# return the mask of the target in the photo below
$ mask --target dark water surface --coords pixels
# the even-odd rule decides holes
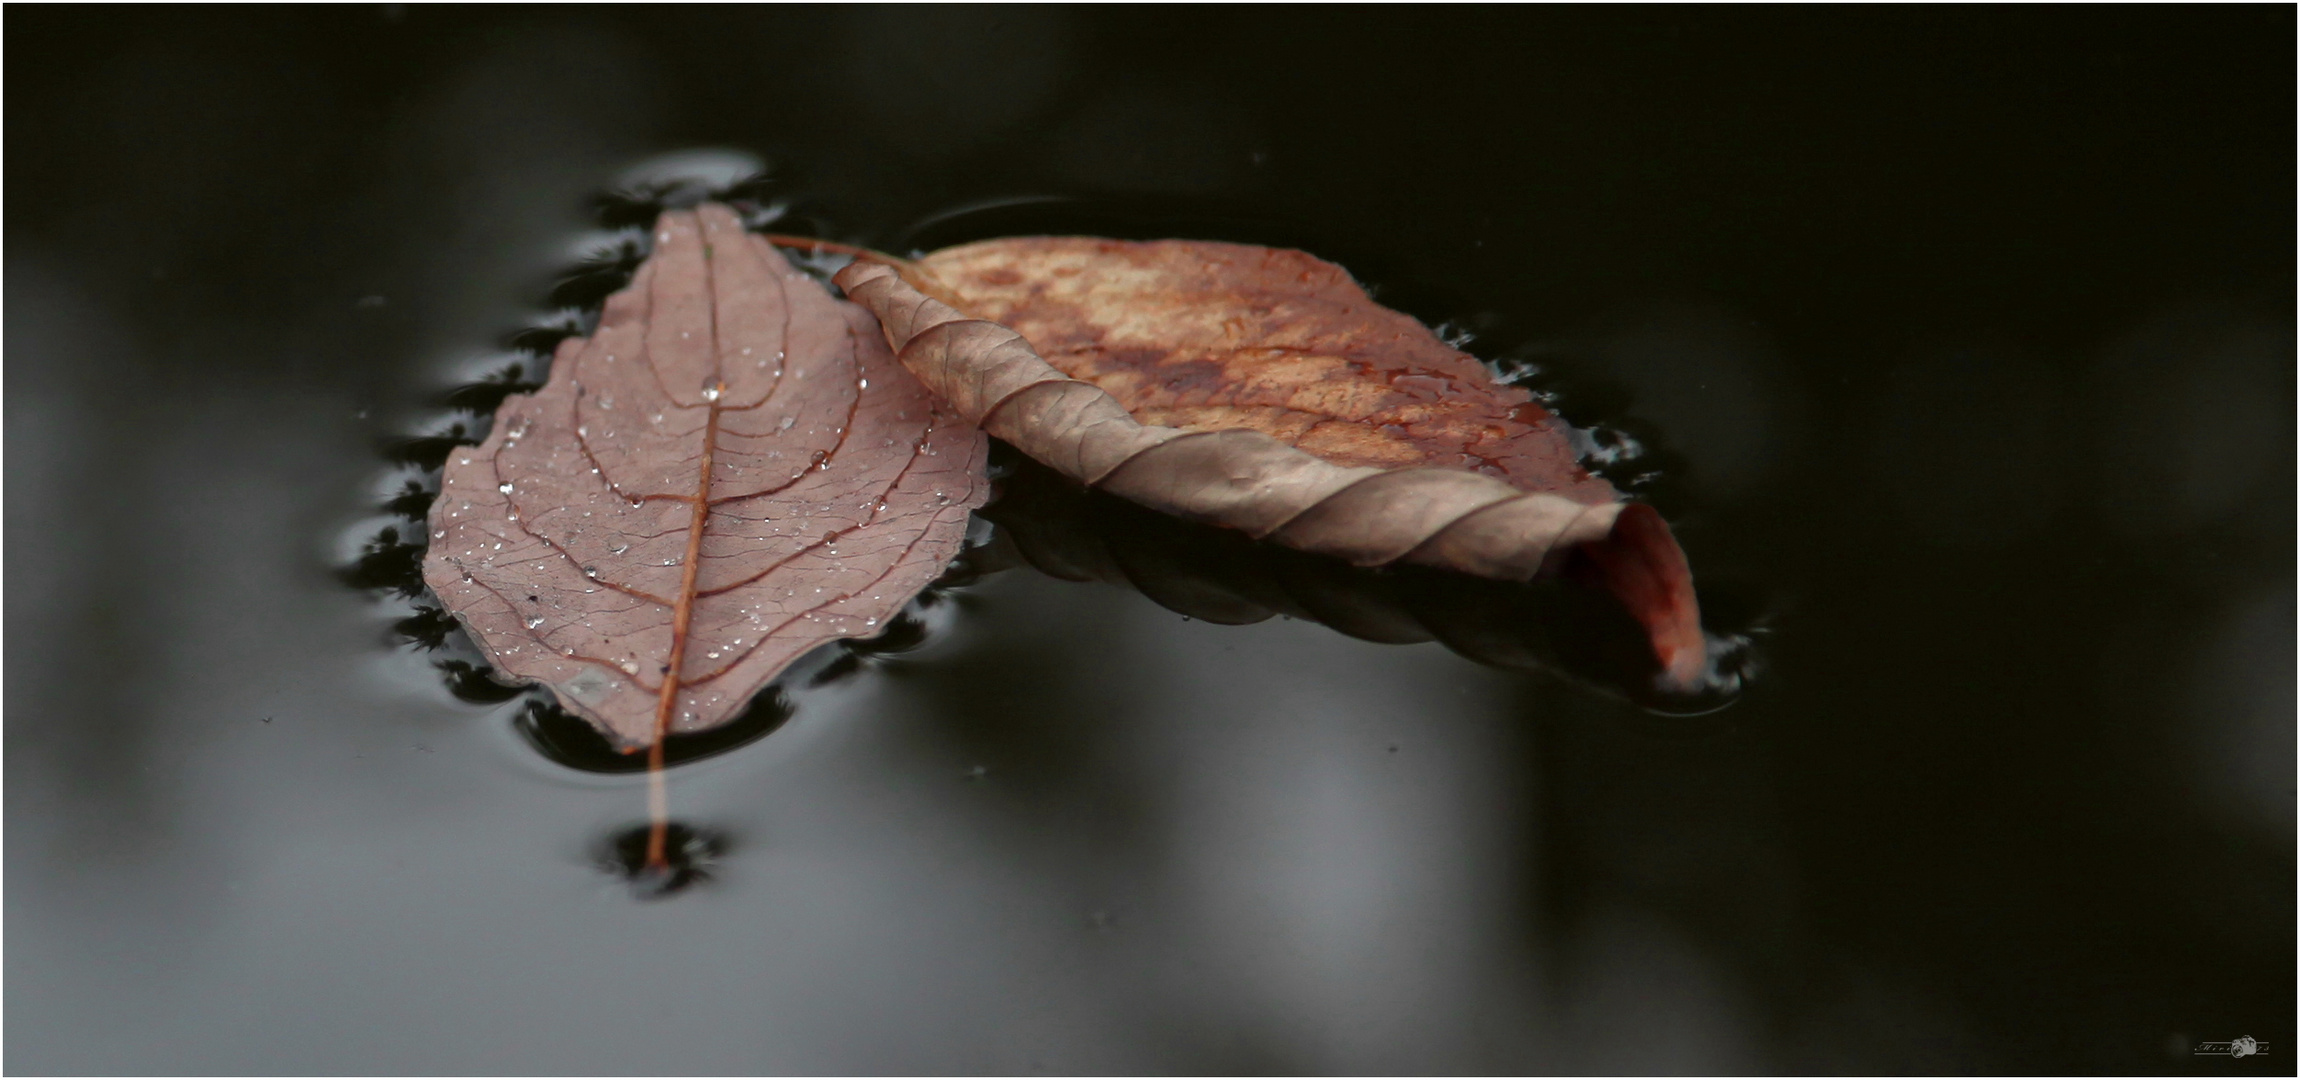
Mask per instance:
[[[11,1072],[808,1072],[2292,1071],[2295,995],[2293,9],[1317,11],[399,9],[11,10],[6,15],[6,1069]],[[680,815],[723,845],[707,885],[648,903],[598,864],[640,809],[640,778],[563,767],[518,733],[519,702],[469,704],[387,629],[410,608],[339,582],[399,479],[377,447],[445,423],[441,394],[489,369],[587,236],[586,201],[638,161],[703,147],[768,159],[797,228],[898,248],[1089,218],[1108,230],[1291,242],[1344,262],[1396,306],[1473,331],[1480,356],[1538,364],[1569,418],[1631,438],[1691,556],[1715,630],[1753,633],[1763,668],[1736,706],[1698,722],[1670,721],[1568,680],[1480,666],[1436,644],[1378,646],[1305,621],[1192,622],[1132,590],[1007,568],[939,607],[920,647],[793,694],[781,729],[674,774]],[[2195,1044],[2251,1035],[2270,1049],[2247,1061],[2194,1056]]]

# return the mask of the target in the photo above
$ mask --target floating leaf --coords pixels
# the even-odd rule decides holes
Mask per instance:
[[[450,454],[430,517],[424,577],[503,675],[548,684],[562,704],[631,747],[725,723],[792,660],[827,640],[875,635],[961,549],[968,512],[986,496],[983,436],[895,364],[869,312],[830,296],[719,205],[661,215],[650,255],[627,288],[609,298],[595,334],[560,342],[545,386],[504,400],[486,441]]]
[[[1666,688],[1690,691],[1705,675],[1708,654],[1685,557],[1660,517],[1579,468],[1556,419],[1410,318],[1376,305],[1341,269],[1298,252],[1189,241],[1138,243],[1078,238],[1027,238],[961,246],[903,266],[859,260],[836,277],[850,297],[875,312],[904,365],[966,418],[1064,475],[1161,511],[1369,567],[1407,562],[1516,582],[1556,569],[1578,550],[1645,629]]]

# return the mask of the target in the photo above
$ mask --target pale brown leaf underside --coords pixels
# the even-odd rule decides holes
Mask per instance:
[[[654,251],[626,289],[609,298],[594,336],[562,343],[543,389],[503,403],[487,441],[451,456],[432,513],[424,577],[505,676],[547,683],[562,703],[631,747],[655,742],[657,729],[692,732],[725,722],[797,656],[831,639],[873,635],[961,549],[968,512],[986,498],[984,437],[895,364],[870,313],[827,294],[721,206],[665,214],[655,228]]]
[[[1566,493],[1524,489],[1539,482],[1521,474],[1514,483],[1483,471],[1428,466],[1387,468],[1330,460],[1251,427],[1221,427],[1218,419],[1195,431],[1144,422],[1103,388],[1056,370],[1015,330],[968,314],[919,291],[892,266],[863,260],[836,276],[850,297],[875,312],[902,362],[961,415],[1067,476],[1178,517],[1240,529],[1250,535],[1369,567],[1404,561],[1506,580],[1529,580],[1574,548],[1587,552],[1606,582],[1647,628],[1665,683],[1688,689],[1701,678],[1707,654],[1685,560],[1664,522],[1647,506],[1617,502],[1610,489],[1571,485],[1579,470],[1564,473]],[[1221,327],[1224,303],[1217,297],[1212,316],[1149,297],[1152,306],[1183,325],[1168,338],[1238,333]],[[1252,379],[1256,364],[1234,363],[1235,378]],[[1133,321],[1121,310],[1100,319],[1106,325]],[[1096,268],[1073,266],[1063,277],[1083,276]],[[1159,332],[1145,320],[1138,331],[1148,340]]]

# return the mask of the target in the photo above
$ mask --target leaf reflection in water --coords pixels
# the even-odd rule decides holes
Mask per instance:
[[[1421,567],[1369,569],[1251,539],[1236,531],[1188,523],[1079,486],[1005,446],[994,443],[994,460],[1008,470],[992,503],[978,513],[999,526],[990,548],[969,554],[981,570],[1024,563],[1056,578],[1123,585],[1178,613],[1214,624],[1242,625],[1282,616],[1317,622],[1353,637],[1388,645],[1436,641],[1472,660],[1506,669],[1556,674],[1634,702],[1652,712],[1680,716],[1714,712],[1736,701],[1754,665],[1746,636],[1712,637],[1710,673],[1692,694],[1667,692],[1647,636],[1633,617],[1595,579],[1595,568],[1574,559],[1554,578],[1514,584]]]
[[[513,720],[515,730],[528,745],[553,762],[570,769],[599,774],[638,774],[647,770],[647,756],[619,750],[595,725],[563,709],[546,697],[521,687],[511,693],[529,695],[529,701]],[[778,684],[762,690],[736,719],[699,733],[673,733],[664,743],[664,763],[667,768],[720,755],[754,742],[777,730],[790,719],[796,709]]]

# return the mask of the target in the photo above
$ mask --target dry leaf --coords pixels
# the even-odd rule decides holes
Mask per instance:
[[[431,516],[425,579],[504,675],[548,683],[562,704],[633,747],[723,723],[796,657],[829,640],[874,634],[961,549],[968,512],[986,497],[984,437],[895,364],[869,312],[830,296],[719,205],[661,217],[652,253],[626,289],[609,298],[594,336],[562,343],[543,389],[504,401],[487,441],[451,456]]]
[[[1023,238],[950,248],[905,267],[858,261],[836,278],[849,295],[875,312],[903,363],[962,415],[1067,476],[1159,510],[1369,567],[1404,561],[1505,580],[1527,580],[1580,551],[1646,630],[1667,687],[1690,691],[1705,675],[1707,652],[1685,558],[1658,513],[1619,496],[1576,465],[1556,419],[1409,318],[1376,305],[1338,268],[1298,252],[1186,241],[1139,243],[1073,238]],[[1033,347],[1041,345],[1071,367],[1058,370]]]
[[[1591,504],[1618,501],[1616,490],[1581,467],[1563,424],[1522,389],[1497,382],[1480,361],[1445,344],[1413,317],[1377,305],[1343,268],[1299,251],[1200,241],[1127,242],[1083,237],[1020,237],[979,242],[935,251],[914,262],[912,279],[925,291],[972,317],[994,322],[1020,333],[1050,366],[1111,393],[1141,423],[1193,430],[1254,429],[1336,464],[1391,469],[1430,466],[1464,469],[1502,478],[1522,490],[1553,493]]]

